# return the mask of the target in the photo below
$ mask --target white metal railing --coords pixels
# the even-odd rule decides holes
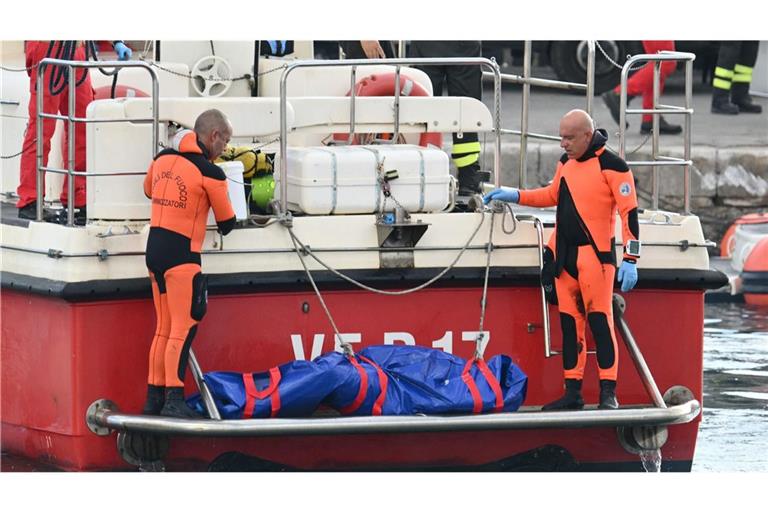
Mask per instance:
[[[659,189],[658,166],[684,166],[684,214],[690,214],[690,168],[692,164],[691,155],[691,117],[693,113],[693,103],[692,98],[693,62],[696,58],[695,53],[664,51],[656,54],[641,54],[630,57],[624,64],[621,74],[621,83],[619,129],[619,157],[626,159],[626,114],[652,114],[652,161],[626,161],[630,167],[652,167],[652,209],[657,210],[659,205]],[[653,78],[653,107],[649,109],[627,109],[627,96],[626,87],[630,69],[638,62],[652,62],[654,67]],[[666,61],[685,61],[685,107],[659,104],[660,88],[660,64]],[[685,116],[682,133],[684,149],[684,154],[682,159],[659,154],[659,118],[660,114],[681,114]]]
[[[75,171],[75,144],[76,136],[75,123],[133,122],[152,122],[152,155],[157,152],[159,137],[159,87],[156,73],[147,63],[136,61],[72,61],[49,58],[44,58],[38,65],[38,70],[36,88],[37,92],[36,147],[37,172],[36,177],[37,199],[36,220],[43,221],[44,172],[68,175],[68,185],[67,226],[74,226],[74,179],[79,175],[86,177],[125,175],[142,175],[146,172],[99,173],[95,172]],[[76,87],[76,68],[95,68],[103,68],[108,67],[117,69],[131,67],[144,68],[150,75],[152,82],[152,118],[133,118],[96,120],[76,117]],[[68,122],[68,160],[66,170],[43,165],[43,119],[62,120]],[[50,66],[66,66],[68,70],[68,101],[69,115],[49,114],[43,112],[43,105],[45,69]]]

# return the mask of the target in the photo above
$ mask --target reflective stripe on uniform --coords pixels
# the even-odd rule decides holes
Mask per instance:
[[[479,153],[474,153],[469,155],[457,158],[453,158],[453,161],[457,168],[465,167],[474,163],[479,160]]]
[[[726,90],[730,90],[732,85],[731,81],[718,78],[714,78],[713,81],[713,87],[720,89]]]
[[[720,67],[716,67],[714,75],[717,77],[725,78],[729,79],[733,77],[734,75],[734,70],[731,70]]]
[[[732,82],[734,75],[734,71],[724,68],[718,66],[715,69],[713,80],[713,87],[718,89],[727,90],[731,89]]]
[[[733,82],[746,83],[750,83],[752,79],[753,68],[737,64],[734,69]]]
[[[479,153],[481,150],[480,142],[476,141],[474,142],[470,142],[454,144],[452,151],[452,155],[457,155],[471,153]]]

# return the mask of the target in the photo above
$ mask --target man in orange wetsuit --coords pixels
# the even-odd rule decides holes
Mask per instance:
[[[617,276],[623,292],[631,290],[637,282],[636,262],[640,255],[639,228],[634,178],[625,161],[606,149],[607,134],[604,129],[594,130],[592,118],[583,110],[571,110],[560,121],[561,146],[565,151],[558,164],[553,181],[548,186],[531,190],[521,190],[505,187],[496,189],[485,196],[484,201],[503,200],[538,207],[557,206],[555,231],[545,251],[545,259],[554,263],[555,289],[559,305],[563,342],[563,362],[566,392],[563,397],[544,406],[543,410],[581,409],[584,405],[581,388],[586,358],[585,327],[588,322],[595,341],[600,382],[600,409],[614,409],[618,407],[615,391],[618,365],[618,356],[612,311],[612,296],[616,266],[614,247],[615,217],[617,208],[621,218],[624,256]]]
[[[225,174],[219,167],[212,163],[222,152],[231,138],[232,126],[222,112],[213,108],[202,113],[196,120],[194,130],[179,134],[173,149],[165,149],[157,155],[150,166],[144,181],[144,193],[152,202],[151,224],[146,251],[146,263],[148,267],[157,319],[157,325],[149,355],[148,393],[143,413],[177,417],[197,417],[184,401],[184,379],[190,346],[196,333],[197,325],[207,310],[207,285],[201,270],[201,247],[205,235],[208,212],[212,206],[219,231],[225,235],[233,229],[236,219],[229,197]]]
[[[24,138],[20,163],[20,181],[17,191],[19,198],[16,205],[19,218],[32,220],[36,218],[37,171],[36,152],[37,122],[37,92],[38,64],[45,58],[79,61],[87,60],[89,48],[94,49],[93,41],[25,41],[24,48],[28,71],[30,96],[28,107],[28,122]],[[66,66],[47,66],[44,71],[42,98],[43,113],[69,115],[69,72]],[[95,97],[87,68],[75,69],[75,118],[86,118],[86,108]],[[81,172],[86,170],[86,147],[85,122],[75,122],[75,170]],[[74,190],[75,194],[76,220],[79,225],[85,222],[86,191],[85,178],[79,175],[75,180]],[[43,122],[43,165],[47,167],[52,135],[55,130],[56,120],[46,118]],[[121,41],[113,41],[113,46],[119,60],[129,60],[133,52]],[[62,156],[66,167],[68,157],[69,122],[65,122],[62,143]],[[68,205],[68,176],[65,175],[60,199],[63,205]]]

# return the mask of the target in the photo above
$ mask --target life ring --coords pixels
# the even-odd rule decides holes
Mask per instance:
[[[745,302],[750,305],[763,306],[768,306],[768,236],[758,241],[751,250],[745,261],[741,277]]]
[[[723,237],[720,245],[721,251],[721,257],[730,258],[733,254],[735,240],[733,236],[738,225],[749,224],[759,224],[768,223],[768,213],[749,213],[739,218],[728,228]]]
[[[115,88],[115,98],[124,97],[148,97],[148,94],[137,88],[118,84]],[[111,99],[112,95],[111,86],[103,86],[94,89],[94,100]]]
[[[395,96],[395,79],[396,73],[388,73],[376,74],[363,78],[356,83],[355,88],[355,96]],[[430,93],[420,84],[411,78],[401,74],[399,78],[400,90],[400,96],[430,96]],[[432,145],[442,149],[442,134],[435,132],[425,132],[420,134],[419,145],[425,147]],[[348,140],[349,135],[344,133],[337,133],[333,135],[333,141],[344,142]],[[360,144],[362,139],[356,134],[353,138],[352,144]],[[384,134],[379,138],[384,138],[391,137],[391,134]],[[350,91],[345,95],[350,96]]]

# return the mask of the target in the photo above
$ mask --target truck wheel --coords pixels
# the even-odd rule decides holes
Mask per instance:
[[[587,59],[587,41],[553,41],[550,50],[550,63],[559,80],[581,83],[586,83]],[[609,61],[598,48],[596,48],[595,69],[595,94],[598,95],[618,85],[622,70]],[[617,64],[623,65],[629,55],[642,53],[642,44],[638,41],[598,41],[604,52]]]

